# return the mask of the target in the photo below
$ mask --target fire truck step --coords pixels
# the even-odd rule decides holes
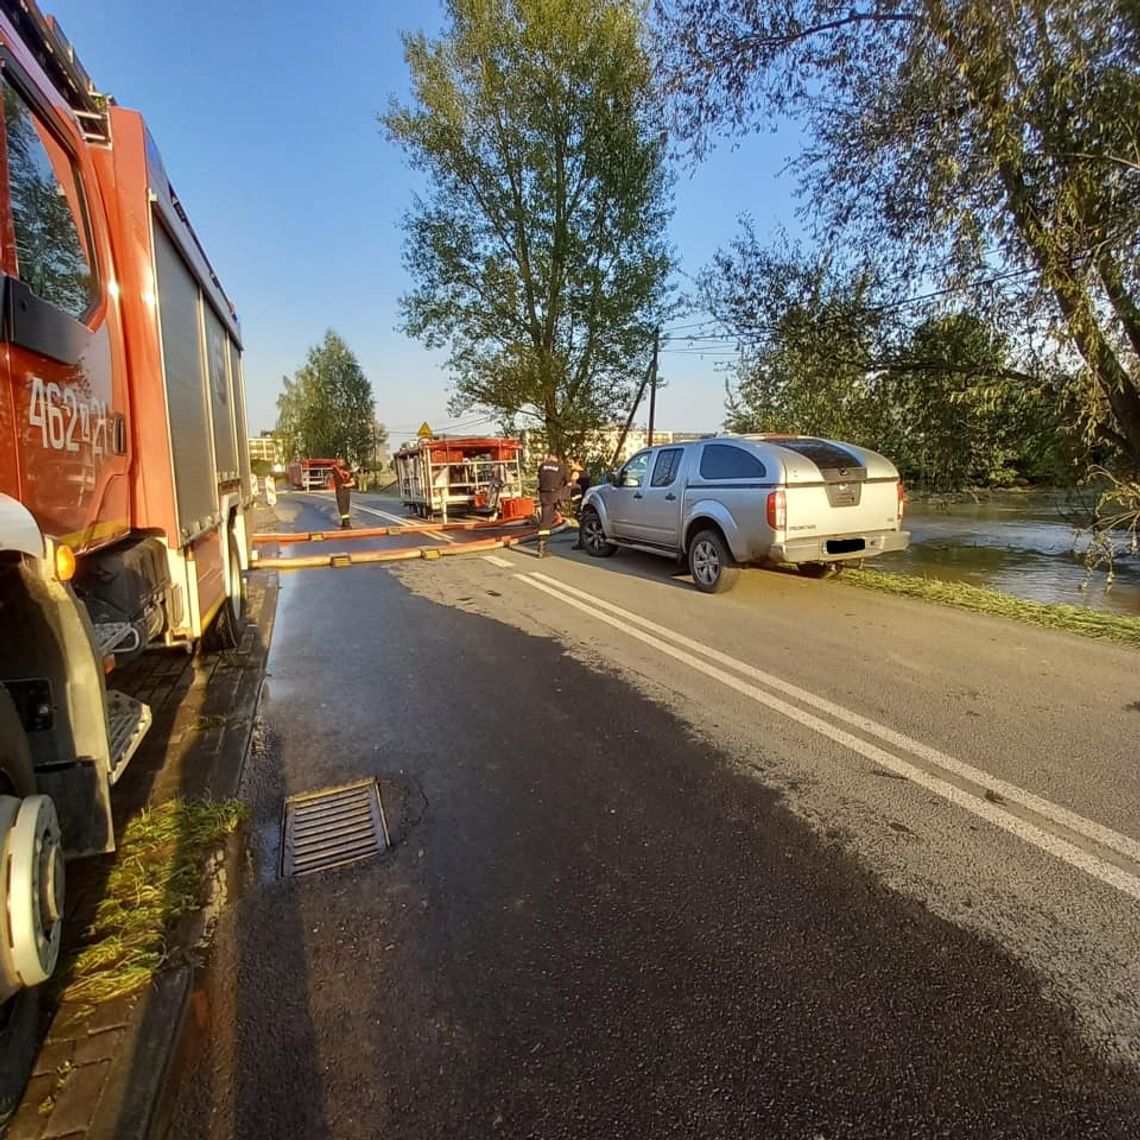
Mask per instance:
[[[132,624],[124,622],[95,623],[96,645],[100,656],[104,657],[115,651],[124,652],[132,652],[139,647],[139,632]],[[127,641],[131,644],[124,645]]]
[[[120,777],[151,726],[152,714],[149,706],[118,690],[107,690],[108,721],[111,751],[110,783],[114,784]]]

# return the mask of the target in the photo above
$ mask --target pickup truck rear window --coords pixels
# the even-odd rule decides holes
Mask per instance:
[[[807,458],[822,470],[863,468],[863,462],[853,454],[833,444],[822,440],[806,438],[797,439],[778,440],[778,446],[795,452]]]
[[[699,470],[701,478],[711,480],[734,479],[766,479],[767,472],[762,462],[754,455],[737,446],[724,444],[706,444],[703,449]]]

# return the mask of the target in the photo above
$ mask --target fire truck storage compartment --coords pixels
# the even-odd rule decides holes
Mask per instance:
[[[232,404],[229,359],[226,334],[220,321],[209,305],[203,305],[208,385],[218,483],[230,483],[239,481],[238,448]]]
[[[245,446],[244,407],[241,390],[240,353],[235,340],[167,228],[157,209],[153,221],[157,292],[180,539],[184,544],[219,522],[219,484],[248,485],[249,467]]]
[[[239,470],[242,487],[246,489],[250,488],[252,475],[249,451],[246,440],[246,427],[247,423],[241,355],[232,339],[227,337],[227,346],[231,392],[233,396],[232,410],[238,447]]]
[[[154,241],[161,335],[180,537],[183,543],[211,525],[217,508],[217,485],[214,474],[207,408],[203,393],[200,292],[197,282],[169,236],[155,218]]]
[[[115,654],[122,661],[128,661],[141,653],[149,641],[159,638],[168,625],[178,626],[182,621],[180,598],[171,585],[166,548],[161,539],[149,536],[127,540],[103,549],[80,561],[73,584],[95,624],[127,622],[138,631],[137,645]]]

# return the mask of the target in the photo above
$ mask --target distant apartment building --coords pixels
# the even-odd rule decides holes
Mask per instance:
[[[271,432],[262,432],[258,437],[249,437],[248,442],[249,457],[252,462],[262,461],[272,464],[282,463],[280,443]]]
[[[618,450],[618,443],[624,425],[612,424],[592,434],[586,446],[585,458],[589,464],[604,461],[607,465],[613,461],[617,449],[616,462],[619,466],[648,444],[648,430],[646,425],[633,425],[626,434],[624,441]],[[526,429],[519,434],[524,445],[524,461],[527,465],[538,464],[545,447],[543,433],[534,429]],[[714,433],[682,432],[654,430],[653,444],[676,443],[705,438]]]

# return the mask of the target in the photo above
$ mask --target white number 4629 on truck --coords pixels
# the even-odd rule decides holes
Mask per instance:
[[[606,557],[625,547],[687,560],[695,585],[704,592],[723,592],[735,584],[741,565],[791,563],[807,576],[822,577],[848,562],[907,547],[910,535],[901,529],[906,495],[896,467],[878,453],[844,443],[802,436],[750,435],[729,436],[649,448],[635,454],[606,484],[588,491],[581,508],[582,540],[589,555]]]

